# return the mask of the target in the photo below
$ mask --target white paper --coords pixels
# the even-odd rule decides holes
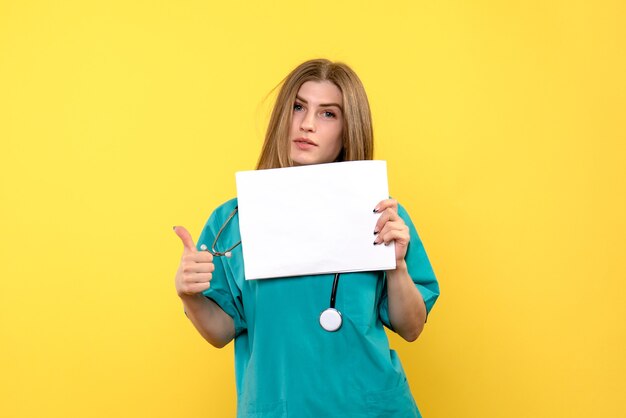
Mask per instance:
[[[386,270],[396,268],[394,245],[373,245],[375,225],[380,215],[372,211],[381,200],[389,199],[386,161],[352,161],[346,162],[240,172],[236,173],[239,214],[239,221],[246,280],[341,272]]]

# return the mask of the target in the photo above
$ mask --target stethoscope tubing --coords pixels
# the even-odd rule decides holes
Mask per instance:
[[[336,331],[342,326],[342,314],[335,308],[336,298],[340,274],[338,271],[334,277],[330,299],[330,307],[324,310],[320,315],[320,320],[319,320],[321,327],[327,331],[332,332]],[[220,236],[226,227],[237,213],[238,211],[238,205],[234,209],[230,214],[218,231],[210,249],[204,244],[200,245],[200,250],[209,252],[216,257],[225,257],[230,258],[232,254],[232,250],[241,244],[241,240],[236,243],[226,250],[224,251],[219,251],[215,249]]]
[[[335,273],[331,294],[330,301],[330,308],[335,308],[336,299],[336,295],[338,286],[340,273]]]

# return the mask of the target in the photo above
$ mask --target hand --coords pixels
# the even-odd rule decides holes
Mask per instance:
[[[189,232],[183,226],[175,226],[174,231],[182,241],[184,248],[180,264],[175,277],[175,285],[179,297],[192,296],[200,293],[210,287],[210,283],[214,269],[213,258],[212,254],[207,251],[197,251],[193,240]]]
[[[392,199],[387,199],[378,203],[375,209],[375,213],[382,213],[376,224],[374,232],[376,236],[374,243],[376,245],[383,243],[387,245],[392,242],[395,242],[395,254],[397,262],[403,261],[405,257],[410,239],[409,228],[398,214],[398,204],[396,200]]]

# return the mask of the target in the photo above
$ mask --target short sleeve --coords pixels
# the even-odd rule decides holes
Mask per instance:
[[[247,326],[243,307],[241,290],[231,272],[225,268],[223,257],[214,257],[213,261],[215,268],[212,278],[210,288],[203,292],[204,296],[212,300],[226,313],[233,318],[235,329],[235,336],[237,336],[247,329]],[[218,231],[223,225],[229,214],[227,206],[231,206],[226,203],[215,210],[208,220],[201,234],[197,244],[198,250],[203,244],[212,249],[213,242]],[[219,239],[228,239],[232,234],[227,224]],[[235,209],[233,204],[231,209]]]
[[[428,316],[440,293],[438,283],[431,265],[420,238],[406,210],[400,205],[398,205],[398,214],[409,228],[410,236],[410,240],[405,259],[409,274],[423,298]],[[393,330],[389,318],[388,301],[386,287],[386,281],[383,285],[382,294],[379,305],[379,316],[384,325]]]

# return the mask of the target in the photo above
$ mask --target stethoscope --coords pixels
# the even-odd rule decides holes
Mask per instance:
[[[340,273],[335,273],[330,299],[330,307],[322,311],[319,318],[319,322],[322,328],[327,331],[332,332],[339,330],[342,325],[342,314],[335,308],[336,296]],[[219,251],[215,249],[219,238],[226,227],[238,211],[238,206],[236,206],[217,233],[210,249],[204,244],[200,245],[200,250],[209,252],[215,257],[223,257],[230,258],[232,255],[232,250],[241,244],[241,240],[236,243],[226,250],[224,251]]]
[[[335,273],[330,299],[330,307],[324,310],[320,315],[319,321],[322,328],[327,331],[332,332],[336,331],[341,328],[342,324],[342,316],[340,312],[335,307],[336,296],[340,273]]]
[[[234,210],[231,213],[217,233],[213,242],[211,249],[209,250],[205,244],[200,245],[200,250],[209,252],[216,257],[220,257],[224,256],[228,258],[232,257],[232,250],[241,244],[241,240],[236,243],[232,246],[226,250],[222,252],[218,251],[215,249],[217,242],[223,231],[231,220],[235,215],[238,211],[238,206],[235,206]]]

